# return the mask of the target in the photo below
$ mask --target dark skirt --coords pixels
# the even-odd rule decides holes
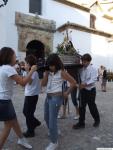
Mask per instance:
[[[16,114],[14,108],[14,107],[11,100],[0,100],[0,121],[6,121],[16,119]]]

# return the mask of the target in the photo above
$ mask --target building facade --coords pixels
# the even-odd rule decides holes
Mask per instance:
[[[13,0],[9,0],[6,6],[0,8],[0,34],[1,32],[0,41],[0,47],[7,46],[12,47],[15,51],[19,59],[24,59],[27,48],[36,43],[39,47],[39,53],[44,53],[42,52],[48,53],[48,51],[56,51],[59,43],[62,43],[67,33],[75,48],[80,54],[89,53],[93,56],[93,62],[98,68],[101,64],[105,66],[109,69],[113,68],[112,56],[113,58],[113,41],[112,43],[113,32],[112,28],[113,24],[111,22],[112,18],[107,17],[103,17],[102,12],[101,14],[101,9],[97,3],[95,3],[90,7],[85,7],[75,3],[68,0],[21,0],[17,1]]]

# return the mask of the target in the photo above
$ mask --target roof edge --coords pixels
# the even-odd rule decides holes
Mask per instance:
[[[69,29],[73,29],[86,32],[89,33],[95,34],[106,37],[110,38],[113,37],[113,34],[112,34],[98,30],[91,28],[87,28],[89,27],[84,26],[74,23],[66,22],[68,23],[66,23],[61,26],[57,28],[57,31],[61,32],[65,30],[71,28]]]

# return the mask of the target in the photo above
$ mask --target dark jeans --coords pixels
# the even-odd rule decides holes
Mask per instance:
[[[87,103],[91,114],[95,121],[100,121],[100,118],[98,110],[95,102],[96,94],[96,88],[92,88],[91,90],[82,89],[80,92],[80,107],[79,105],[80,109],[79,111],[80,115],[79,121],[81,124],[85,124],[85,119],[86,107]]]
[[[34,113],[36,109],[36,105],[38,101],[38,95],[34,95],[36,96],[26,96],[25,99],[24,103],[23,114],[25,115],[26,119],[26,124],[29,132],[33,132],[36,126],[36,125],[40,123],[40,121],[34,117]]]

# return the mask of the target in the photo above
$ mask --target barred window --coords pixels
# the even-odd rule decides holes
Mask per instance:
[[[41,13],[41,6],[42,8],[41,3],[42,0],[30,0],[29,3],[29,12],[32,13],[36,13],[40,15],[41,15],[42,11]]]

